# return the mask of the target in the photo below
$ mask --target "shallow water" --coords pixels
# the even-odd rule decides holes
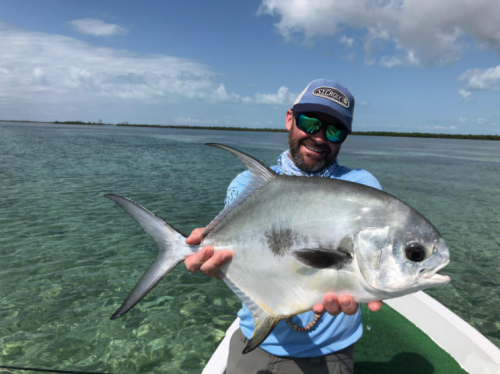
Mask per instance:
[[[287,134],[219,131],[0,123],[0,364],[121,373],[199,373],[234,318],[240,303],[224,284],[199,274],[191,274],[180,266],[126,316],[114,321],[108,320],[156,256],[157,246],[122,210],[101,196],[107,192],[124,195],[140,203],[185,233],[206,224],[221,210],[227,186],[235,175],[245,169],[240,162],[226,152],[204,146],[208,142],[218,142],[238,148],[272,165],[287,145]],[[424,214],[442,233],[451,249],[452,261],[445,272],[451,276],[452,284],[428,292],[500,346],[500,266],[498,261],[500,214],[500,144],[492,141],[351,136],[344,145],[339,162],[347,167],[368,169],[377,177],[386,191],[400,198]]]

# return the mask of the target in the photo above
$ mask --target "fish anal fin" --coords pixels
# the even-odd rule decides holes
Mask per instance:
[[[269,335],[277,324],[285,316],[276,316],[271,308],[264,305],[259,305],[234,282],[223,273],[219,271],[219,274],[227,285],[246,306],[251,312],[254,319],[254,323],[255,327],[254,332],[249,342],[242,353],[247,353],[258,347]]]
[[[244,354],[248,353],[252,351],[260,345],[270,334],[282,318],[270,315],[262,309],[260,310],[262,311],[257,317],[255,313],[253,314],[254,318],[255,328],[252,336],[247,345],[244,349],[242,353]]]
[[[308,266],[314,268],[319,269],[332,268],[338,270],[343,268],[352,261],[352,257],[349,253],[339,250],[320,248],[307,248],[293,251],[293,256],[298,260]]]

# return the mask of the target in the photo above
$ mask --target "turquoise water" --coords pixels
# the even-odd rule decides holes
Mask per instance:
[[[227,185],[244,167],[231,154],[202,145],[207,142],[223,143],[245,151],[271,165],[276,163],[277,155],[288,146],[286,134],[189,130],[0,123],[0,364],[121,373],[199,373],[234,318],[240,304],[223,282],[188,272],[180,266],[127,315],[115,321],[108,320],[156,256],[157,246],[119,207],[102,197],[106,192],[124,195],[140,203],[185,233],[208,223],[221,210]],[[343,146],[339,163],[354,168],[362,167],[372,172],[386,190],[413,206],[433,222],[442,233],[451,249],[452,261],[445,272],[451,276],[452,284],[428,292],[500,346],[500,266],[498,261],[500,214],[500,143],[488,141],[373,137],[353,136]]]

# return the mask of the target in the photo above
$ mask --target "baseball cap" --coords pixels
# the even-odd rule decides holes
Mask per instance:
[[[352,131],[352,125],[355,100],[352,94],[342,85],[336,81],[323,79],[319,79],[311,82],[301,94],[297,98],[293,106],[292,110],[297,113],[318,112],[331,116],[339,120],[346,128],[350,134]]]

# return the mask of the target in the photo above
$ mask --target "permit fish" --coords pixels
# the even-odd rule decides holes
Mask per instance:
[[[264,341],[280,320],[312,309],[313,305],[321,303],[326,293],[349,294],[359,303],[388,299],[448,283],[450,277],[436,273],[449,263],[449,250],[441,234],[422,214],[388,193],[360,184],[328,178],[310,178],[279,175],[258,160],[238,150],[219,144],[206,144],[230,152],[245,164],[250,176],[247,186],[232,202],[221,211],[205,229],[202,244],[195,246],[186,244],[184,235],[160,218],[132,200],[112,194],[104,195],[126,211],[159,244],[159,255],[111,319],[116,319],[130,310],[172,270],[187,257],[207,245],[213,245],[215,250],[232,249],[233,258],[220,269],[220,277],[251,311],[255,322],[255,330],[243,353],[248,353]]]

